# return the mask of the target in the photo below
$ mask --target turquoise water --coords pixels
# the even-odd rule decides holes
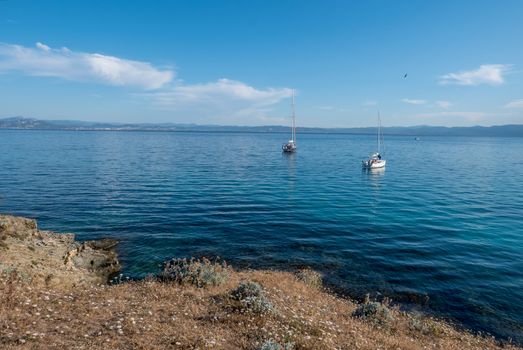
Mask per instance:
[[[523,138],[482,138],[428,137],[416,142],[412,137],[386,136],[387,167],[384,171],[364,172],[360,161],[374,148],[375,136],[337,135],[298,135],[298,153],[290,156],[281,154],[281,145],[288,135],[276,134],[124,132],[85,132],[0,130],[0,212],[37,218],[42,228],[77,233],[80,240],[110,236],[122,240],[119,247],[125,274],[138,277],[157,270],[160,262],[172,256],[220,256],[237,266],[287,269],[308,265],[323,272],[328,283],[335,289],[359,298],[366,293],[389,296],[404,305],[450,319],[466,327],[523,342]]]

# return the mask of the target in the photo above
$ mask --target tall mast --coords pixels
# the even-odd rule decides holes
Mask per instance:
[[[295,143],[296,141],[296,137],[295,126],[296,128],[295,121],[295,93],[293,88],[292,93],[292,139]]]
[[[378,125],[377,142],[377,152],[380,153],[380,140],[381,124],[380,113],[378,109]]]

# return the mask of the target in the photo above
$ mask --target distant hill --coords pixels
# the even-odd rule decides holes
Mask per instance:
[[[26,129],[49,130],[103,130],[126,131],[172,131],[215,132],[234,132],[285,133],[289,132],[289,127],[276,125],[272,126],[231,126],[161,123],[109,123],[63,120],[44,120],[17,116],[0,119],[0,129]],[[523,137],[523,124],[482,127],[484,126],[463,127],[420,126],[406,127],[383,127],[385,134],[394,135],[417,136],[492,136],[515,137]],[[336,133],[359,134],[373,134],[377,131],[375,127],[345,128],[320,128],[300,127],[298,133]]]

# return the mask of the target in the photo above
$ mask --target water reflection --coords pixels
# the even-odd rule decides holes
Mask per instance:
[[[368,180],[369,182],[369,186],[370,196],[368,197],[370,201],[369,205],[374,218],[378,215],[382,199],[382,191],[384,191],[383,183],[383,179],[385,174],[385,168],[376,168],[372,169],[363,169],[362,171]]]
[[[296,169],[297,153],[295,152],[290,153],[284,152],[282,152],[282,157],[286,164],[287,168],[287,178],[289,186],[289,190],[293,191],[295,190],[296,180]]]
[[[385,174],[385,169],[384,167],[382,168],[373,168],[369,169],[365,168],[362,168],[362,173],[364,173],[370,181],[373,186],[379,186]]]

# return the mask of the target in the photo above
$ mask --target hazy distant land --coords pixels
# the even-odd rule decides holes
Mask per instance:
[[[25,129],[48,130],[88,130],[93,131],[97,130],[116,131],[159,131],[188,132],[234,132],[285,133],[289,132],[289,127],[277,125],[257,126],[232,126],[162,123],[110,123],[64,120],[44,120],[17,116],[0,119],[0,129]],[[391,135],[418,136],[487,136],[510,137],[523,137],[523,124],[515,124],[511,125],[459,127],[427,126],[395,127],[384,127],[384,133]],[[337,128],[297,127],[299,133],[335,133],[358,134],[373,134],[377,131],[375,127]]]

